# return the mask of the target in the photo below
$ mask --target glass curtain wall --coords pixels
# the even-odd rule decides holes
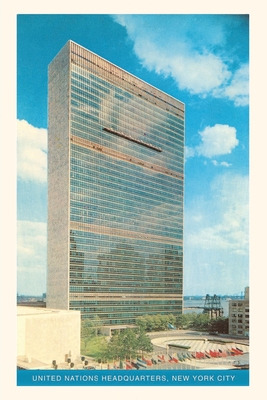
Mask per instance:
[[[146,314],[178,314],[182,312],[183,274],[183,180],[184,158],[184,122],[182,116],[154,104],[136,93],[134,87],[122,80],[113,79],[109,71],[100,70],[99,66],[92,64],[85,68],[75,62],[71,63],[70,133],[70,270],[69,274],[70,308],[81,310],[83,318],[100,318],[103,324],[118,324],[133,323],[138,316]]]

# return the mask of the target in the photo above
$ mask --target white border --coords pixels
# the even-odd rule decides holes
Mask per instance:
[[[31,399],[55,399],[59,396],[65,399],[73,399],[81,396],[113,399],[150,398],[156,399],[169,397],[176,398],[183,398],[215,396],[218,400],[227,398],[249,398],[256,392],[260,397],[265,391],[265,366],[260,354],[264,349],[266,319],[265,314],[266,258],[265,254],[266,244],[266,180],[266,146],[266,101],[265,97],[266,85],[267,58],[265,53],[266,31],[265,10],[264,3],[256,0],[252,2],[227,0],[220,3],[208,0],[187,0],[186,4],[177,4],[173,1],[156,3],[136,1],[130,6],[124,1],[103,1],[96,6],[86,1],[76,1],[75,5],[48,0],[39,5],[31,0],[21,2],[17,0],[6,4],[1,4],[0,17],[1,63],[1,137],[0,154],[1,194],[0,198],[1,226],[1,295],[1,353],[0,374],[2,398]],[[141,387],[137,388],[121,387],[85,387],[58,387],[27,388],[16,386],[16,325],[15,321],[16,293],[16,194],[15,182],[16,176],[16,16],[18,14],[71,14],[159,13],[164,14],[173,13],[182,14],[187,13],[250,14],[250,95],[251,101],[250,144],[250,255],[250,262],[251,325],[251,383],[249,388],[237,387],[230,388],[198,387]]]

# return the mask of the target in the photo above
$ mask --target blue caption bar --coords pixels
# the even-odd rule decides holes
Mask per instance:
[[[249,370],[185,370],[160,370],[141,371],[97,370],[95,371],[81,370],[17,370],[17,385],[20,386],[249,386]]]

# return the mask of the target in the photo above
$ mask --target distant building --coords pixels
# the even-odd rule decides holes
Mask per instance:
[[[17,305],[22,306],[34,307],[41,308],[46,307],[46,298],[45,300],[44,296],[31,296],[21,295],[17,295]]]
[[[47,307],[68,310],[80,310],[83,318],[100,319],[102,325],[115,325],[134,324],[137,317],[146,314],[181,314],[183,302],[183,223],[184,183],[184,104],[75,43],[70,40],[49,65],[49,116],[48,139],[48,264]]]
[[[245,294],[244,299],[232,300],[229,301],[229,334],[236,336],[249,337],[249,287],[245,287]]]
[[[17,308],[17,364],[20,369],[39,369],[52,367],[52,363],[59,364],[65,362],[69,359],[74,361],[80,358],[80,311],[68,311],[29,307],[19,306]]]

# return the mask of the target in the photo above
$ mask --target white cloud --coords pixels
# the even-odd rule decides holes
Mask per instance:
[[[208,126],[202,131],[199,134],[201,138],[201,144],[195,148],[198,155],[201,155],[209,158],[220,155],[230,154],[233,149],[238,145],[238,141],[236,137],[236,129],[227,125],[217,124],[212,127]]]
[[[219,162],[216,160],[212,160],[212,164],[215,166],[221,167],[220,166],[224,167],[228,167],[227,168],[231,166],[232,164],[229,163],[224,161],[220,162]]]
[[[40,267],[46,259],[46,229],[47,225],[43,222],[36,222],[19,220],[17,223],[17,242],[18,260],[21,266],[29,266],[35,269]],[[28,259],[29,255],[32,258]]]
[[[196,200],[196,205],[191,209],[187,211],[188,241],[187,246],[195,249],[200,248],[207,251],[215,252],[219,250],[241,255],[248,255],[248,221],[249,217],[248,196],[248,176],[235,175],[226,173],[215,178],[211,186],[210,191],[205,199]],[[202,215],[202,219],[193,217],[196,215]]]
[[[36,222],[19,220],[17,223],[17,259],[18,263],[17,268],[17,274],[18,290],[22,294],[32,294],[39,295],[45,292],[46,284],[46,266],[47,230],[47,224],[42,222]]]
[[[220,124],[216,124],[213,126],[206,126],[203,130],[199,132],[201,143],[193,148],[188,146],[186,149],[186,158],[197,156],[203,156],[209,158],[216,156],[226,155],[231,153],[233,149],[237,146],[239,142],[236,136],[236,128],[232,127],[228,125]],[[216,160],[212,160],[213,164],[216,166],[220,165],[225,167],[229,167],[231,165],[229,163],[225,162],[218,163]]]
[[[225,87],[216,89],[214,92],[215,97],[225,97],[233,101],[236,106],[247,106],[249,103],[249,68],[247,64],[243,65],[234,73],[230,83]]]
[[[24,120],[17,120],[17,170],[18,178],[22,180],[44,183],[47,181],[47,130],[45,129],[34,127]]]
[[[195,149],[191,147],[187,146],[185,148],[185,158],[187,159],[191,157],[194,157],[195,155]]]
[[[215,178],[213,182],[198,196],[191,198],[189,203],[186,203],[185,215],[184,252],[185,256],[184,279],[185,294],[204,294],[208,293],[227,294],[240,293],[249,282],[249,238],[248,176],[235,175],[228,172]]]
[[[215,16],[206,16],[206,25],[196,18],[195,25],[193,17],[178,15],[156,15],[143,17],[142,15],[119,15],[114,17],[115,21],[125,27],[130,38],[134,44],[134,51],[144,67],[166,77],[172,77],[180,89],[204,97],[208,95],[226,98],[234,102],[235,106],[243,106],[248,104],[248,80],[247,67],[243,66],[235,72],[230,70],[231,64],[227,64],[223,55],[230,17],[227,21]]]
[[[184,49],[179,50],[170,55],[168,47],[162,48],[157,47],[157,45],[149,40],[144,40],[138,37],[135,44],[135,50],[137,55],[141,60],[143,66],[150,70],[154,70],[159,74],[166,76],[170,76],[174,79],[181,90],[187,90],[193,94],[198,94],[206,96],[209,92],[226,82],[231,77],[227,67],[220,59],[220,58],[210,53],[200,54],[195,51],[193,52],[184,51]]]

